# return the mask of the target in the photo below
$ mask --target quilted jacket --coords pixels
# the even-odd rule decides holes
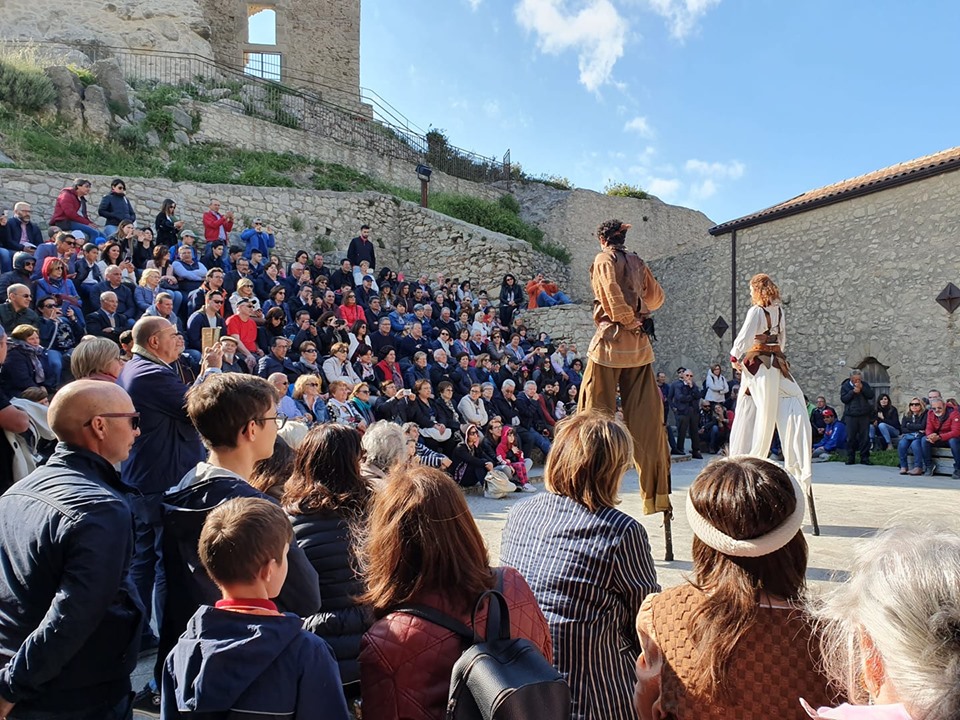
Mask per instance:
[[[392,613],[377,621],[365,635],[361,643],[360,658],[363,715],[380,720],[442,720],[445,714],[452,667],[465,648],[458,637],[448,630],[411,615]],[[524,578],[513,568],[503,568],[503,592],[508,602],[512,637],[524,637],[534,642],[548,661],[553,662],[553,649],[548,624]],[[471,611],[453,607],[448,599],[435,593],[413,601],[437,609],[469,624]],[[480,635],[484,633],[486,613],[485,607],[478,616]]]

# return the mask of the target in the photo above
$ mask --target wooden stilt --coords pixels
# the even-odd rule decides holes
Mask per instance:
[[[663,519],[665,546],[665,553],[664,560],[671,563],[674,559],[672,536],[672,529],[671,525],[672,519],[672,510],[665,510],[663,513]]]
[[[809,507],[811,520],[813,528],[813,536],[820,536],[820,531],[816,511],[813,493],[812,486],[807,489],[807,499]]]

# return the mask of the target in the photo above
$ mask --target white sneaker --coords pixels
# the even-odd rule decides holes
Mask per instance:
[[[528,483],[521,486],[522,491],[528,493],[533,493],[537,492],[537,488],[531,483]]]

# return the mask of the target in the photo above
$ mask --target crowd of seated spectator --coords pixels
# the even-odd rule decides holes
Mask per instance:
[[[163,199],[151,225],[145,225],[126,196],[126,181],[116,178],[97,208],[102,224],[89,213],[86,197],[93,191],[90,181],[79,179],[61,192],[47,233],[40,229],[27,203],[19,203],[0,229],[0,322],[11,339],[11,353],[0,383],[12,397],[31,387],[53,392],[71,377],[71,356],[86,337],[106,338],[120,347],[120,338],[141,316],[162,316],[177,328],[184,347],[176,368],[182,378],[196,377],[205,345],[218,335],[226,370],[286,378],[291,401],[283,408],[307,426],[330,421],[363,430],[377,419],[418,423],[423,447],[439,454],[464,484],[482,483],[482,474],[462,472],[468,457],[477,469],[493,465],[518,480],[507,461],[479,442],[467,443],[467,429],[475,426],[482,438],[493,419],[512,427],[517,454],[527,463],[531,454],[548,455],[555,422],[575,412],[584,363],[573,344],[528,338],[522,322],[523,290],[513,274],[506,275],[497,294],[499,314],[484,289],[473,287],[469,280],[421,275],[406,281],[403,273],[379,265],[365,225],[337,266],[328,269],[322,254],[299,250],[289,264],[276,254],[276,231],[259,217],[247,228],[239,227],[234,213],[213,199],[202,218],[183,217],[174,198]],[[557,286],[538,273],[527,288],[529,307],[570,302]]]

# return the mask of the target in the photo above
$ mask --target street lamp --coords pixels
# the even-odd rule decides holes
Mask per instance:
[[[428,207],[428,185],[432,172],[432,168],[428,165],[422,163],[417,165],[416,169],[416,173],[421,182],[421,207],[426,208]]]

